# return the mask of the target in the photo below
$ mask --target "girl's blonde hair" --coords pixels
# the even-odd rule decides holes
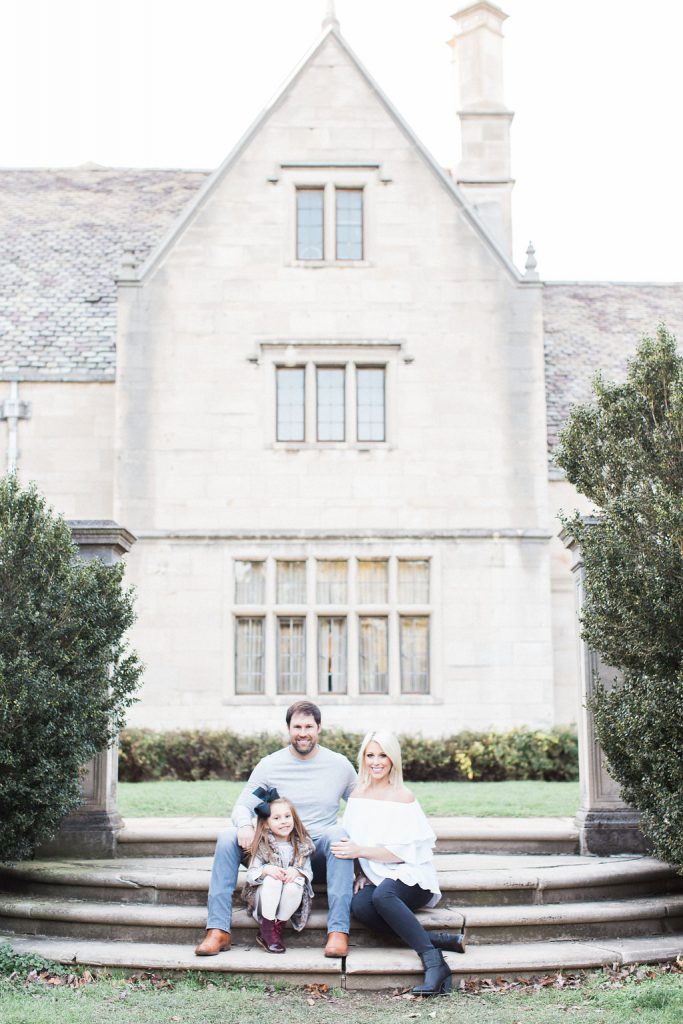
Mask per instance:
[[[365,788],[370,784],[371,776],[365,761],[365,756],[368,745],[372,742],[376,742],[392,762],[389,778],[389,785],[394,788],[399,788],[403,784],[402,761],[400,744],[395,734],[387,730],[374,730],[367,733],[362,742],[358,756],[358,772],[360,788]]]
[[[293,829],[288,839],[293,849],[293,866],[300,866],[308,855],[312,852],[314,845],[293,803],[284,797],[279,797],[270,803],[271,815],[273,806],[282,803],[288,806],[292,815],[293,823]],[[270,846],[267,836],[269,818],[263,818],[258,816],[254,838],[249,851],[251,861],[258,853],[266,863],[270,860]]]

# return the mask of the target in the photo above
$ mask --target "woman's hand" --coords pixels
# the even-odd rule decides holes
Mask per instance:
[[[354,859],[361,856],[361,847],[347,838],[339,840],[331,845],[330,849],[334,856],[340,859]]]
[[[271,864],[264,864],[261,873],[264,876],[269,876],[274,878],[279,881],[286,881],[286,873],[284,868]]]
[[[300,873],[298,869],[293,866],[289,866],[284,873],[284,882],[294,882],[300,877]]]

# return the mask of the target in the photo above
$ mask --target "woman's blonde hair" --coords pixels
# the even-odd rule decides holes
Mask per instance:
[[[367,787],[372,779],[365,762],[365,756],[368,745],[372,742],[376,742],[392,762],[389,778],[389,785],[395,788],[401,787],[403,783],[402,762],[400,744],[395,734],[387,730],[374,730],[367,733],[362,742],[358,756],[358,766],[359,786],[363,788]]]

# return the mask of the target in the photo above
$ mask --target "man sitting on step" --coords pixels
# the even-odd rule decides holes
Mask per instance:
[[[312,861],[315,881],[326,879],[328,901],[327,942],[324,953],[328,957],[341,957],[347,955],[351,897],[353,888],[353,861],[338,859],[331,852],[331,845],[348,835],[337,823],[340,798],[347,800],[357,781],[355,770],[345,757],[317,744],[321,728],[321,711],[316,705],[307,701],[299,701],[287,708],[286,719],[290,740],[289,746],[263,758],[256,766],[234,807],[232,817],[233,826],[219,835],[214,857],[208,901],[207,934],[195,951],[197,956],[211,956],[229,949],[233,894],[236,887],[240,862],[245,862],[254,837],[253,812],[258,800],[253,791],[259,787],[274,788],[294,804],[315,845]]]

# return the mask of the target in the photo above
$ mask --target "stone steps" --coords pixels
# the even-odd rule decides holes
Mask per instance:
[[[38,860],[0,868],[0,929],[17,949],[68,962],[136,969],[223,971],[265,978],[282,977],[294,983],[322,981],[351,988],[380,988],[411,985],[419,978],[419,961],[411,951],[384,944],[380,938],[353,924],[349,956],[342,962],[322,957],[326,923],[326,906],[323,886],[308,927],[299,935],[287,932],[288,955],[270,957],[255,944],[255,924],[241,907],[234,912],[234,946],[228,954],[196,959],[192,949],[203,933],[212,856],[132,856],[132,852],[184,850],[186,843],[214,843],[205,819],[177,819],[162,827],[160,820],[128,825],[123,856],[110,860]],[[437,909],[419,914],[427,929],[460,930],[463,914],[468,918],[468,948],[466,956],[448,955],[456,977],[511,976],[620,963],[667,960],[683,951],[683,878],[658,861],[645,856],[590,857],[551,848],[573,843],[570,821],[514,819],[496,839],[497,820],[436,819],[440,847],[435,859],[444,896]],[[510,852],[513,841],[532,850]],[[478,852],[463,852],[466,843],[474,844]],[[222,819],[208,825],[217,831]]]
[[[366,948],[351,945],[349,955],[342,960],[325,959],[320,948],[289,949],[284,956],[271,956],[257,947],[236,948],[214,957],[197,959],[187,945],[96,941],[71,938],[47,937],[23,937],[0,933],[0,941],[7,941],[20,953],[36,953],[46,958],[69,964],[167,972],[191,970],[231,973],[271,981],[278,979],[296,984],[318,982],[348,989],[379,989],[410,986],[421,978],[418,958],[410,950]],[[454,975],[454,986],[462,979],[481,977],[513,977],[599,967],[613,964],[656,963],[674,959],[683,949],[683,932],[669,936],[568,942],[510,943],[473,947],[464,956],[445,954]]]
[[[683,878],[656,859],[635,855],[606,858],[572,855],[555,855],[437,854],[435,858],[443,895],[440,907],[497,906],[578,902],[642,897],[683,891]],[[0,868],[0,891],[43,897],[205,907],[212,863],[211,858],[150,858],[105,860],[33,861]]]
[[[468,853],[533,854],[573,854],[579,851],[578,831],[573,819],[568,817],[496,818],[454,817],[431,817],[430,822],[437,836],[436,852]],[[127,818],[118,841],[118,856],[125,857],[160,856],[165,857],[212,856],[218,834],[226,827],[226,818],[187,817],[183,818]]]
[[[683,930],[683,894],[655,898],[542,905],[474,906],[463,912],[453,909],[437,909],[417,914],[426,930],[460,931],[466,915],[468,941],[478,946],[506,942],[536,942],[546,940],[583,939],[675,933]],[[0,927],[9,932],[40,935],[77,936],[84,939],[163,944],[195,944],[205,928],[205,909],[200,907],[90,901],[0,895]],[[298,934],[288,930],[288,943],[293,947],[324,946],[326,931],[326,910],[322,907],[313,912],[305,930]],[[237,945],[253,945],[256,928],[255,920],[241,908],[233,914],[232,941]],[[386,941],[357,924],[353,924],[354,945],[365,947],[385,947]]]

